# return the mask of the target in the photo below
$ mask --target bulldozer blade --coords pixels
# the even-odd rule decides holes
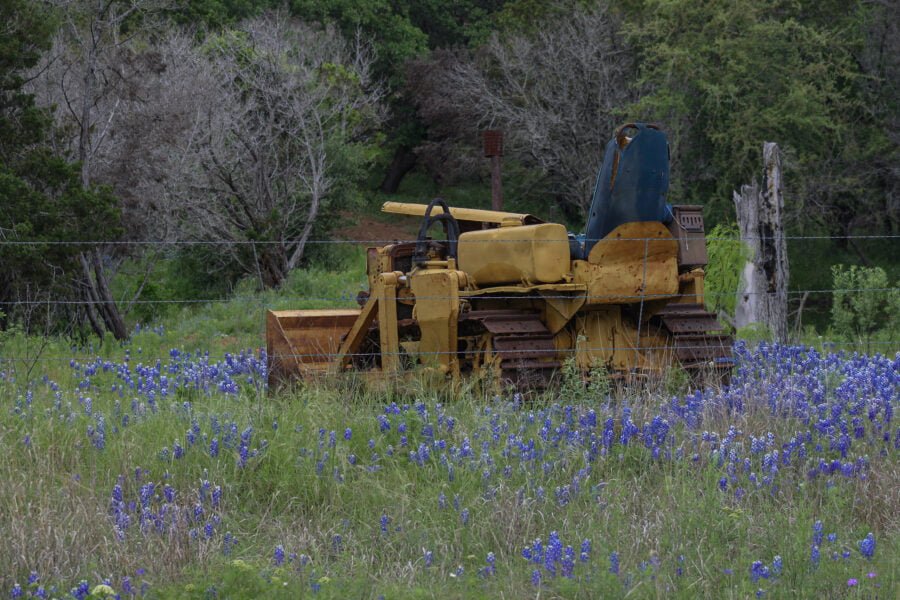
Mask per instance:
[[[342,342],[342,337],[349,331],[361,313],[360,309],[327,309],[323,310],[302,310],[268,311],[266,325],[267,354],[269,363],[268,380],[270,388],[296,377],[304,378],[317,374],[324,374],[333,364]]]

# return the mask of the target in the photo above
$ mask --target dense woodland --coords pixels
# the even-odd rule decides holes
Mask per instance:
[[[244,276],[276,288],[296,268],[330,259],[309,240],[326,239],[347,215],[375,211],[381,200],[415,181],[427,191],[455,186],[487,187],[487,167],[480,150],[480,131],[491,127],[506,132],[506,204],[580,227],[604,146],[616,126],[628,120],[658,121],[669,134],[672,162],[671,202],[704,204],[708,226],[734,221],[731,191],[760,174],[762,142],[775,140],[785,152],[787,231],[794,236],[822,236],[822,242],[791,245],[796,286],[815,286],[835,260],[888,268],[887,286],[898,277],[895,239],[876,244],[857,235],[900,235],[898,84],[900,80],[900,13],[897,0],[707,0],[511,1],[272,0],[4,0],[0,10],[0,325],[68,333],[128,335],[127,315],[167,272],[188,281],[177,293],[201,298],[225,293]],[[127,294],[113,294],[114,281],[126,271],[135,283]],[[486,191],[471,204],[485,203]]]

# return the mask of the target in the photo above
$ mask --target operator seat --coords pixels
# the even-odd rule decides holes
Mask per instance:
[[[607,145],[602,165],[597,178],[584,234],[570,237],[570,258],[586,260],[593,246],[617,227],[627,222],[659,221],[667,223],[672,221],[672,209],[666,202],[669,180],[669,151],[666,135],[655,125],[636,122],[621,126]]]

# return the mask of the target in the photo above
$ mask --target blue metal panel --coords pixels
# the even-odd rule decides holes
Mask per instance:
[[[623,223],[647,221],[669,222],[672,218],[671,209],[666,202],[669,180],[669,158],[667,138],[664,133],[654,126],[641,123],[633,123],[621,126],[607,146],[603,163],[597,178],[584,236],[574,236],[572,245],[573,258],[586,258],[594,244]],[[629,142],[625,133],[634,133]],[[576,254],[580,247],[580,257]]]

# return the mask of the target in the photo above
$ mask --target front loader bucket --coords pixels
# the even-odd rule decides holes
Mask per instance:
[[[329,309],[325,310],[302,310],[268,311],[266,325],[267,354],[269,363],[268,380],[270,387],[276,387],[279,383],[296,378],[303,378],[326,372],[334,363],[334,359],[341,345],[342,337],[348,333],[360,314],[360,309]]]

